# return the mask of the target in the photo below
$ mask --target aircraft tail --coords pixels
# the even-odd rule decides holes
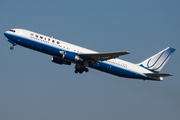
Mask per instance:
[[[168,47],[167,48],[161,51],[153,56],[138,64],[139,65],[155,73],[159,73],[159,72],[163,67],[174,52],[175,50],[174,48]]]

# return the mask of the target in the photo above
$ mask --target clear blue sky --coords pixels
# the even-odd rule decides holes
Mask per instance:
[[[38,0],[33,0],[29,1],[21,0],[3,0],[0,5],[0,53],[1,57],[0,64],[0,120],[79,120],[170,120],[176,120],[180,119],[180,83],[179,64],[180,58],[179,54],[180,38],[180,0],[56,0]],[[161,82],[146,81],[131,79],[121,78],[104,73],[91,69],[89,73],[79,74],[74,74],[74,65],[68,66],[55,64],[51,62],[51,56],[40,53],[18,46],[12,51],[8,48],[11,46],[3,34],[5,31],[13,28],[21,28],[33,31],[81,46],[100,52],[130,51],[131,55],[122,56],[119,58],[135,63],[140,62],[169,46],[177,49],[176,51],[162,70],[163,73],[171,73],[175,76],[165,78],[165,80]]]

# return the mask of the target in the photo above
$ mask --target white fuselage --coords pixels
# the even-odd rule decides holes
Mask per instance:
[[[7,38],[11,41],[19,45],[41,52],[48,54],[52,56],[58,56],[59,53],[60,55],[60,51],[68,51],[77,54],[88,54],[97,53],[99,52],[94,51],[72,44],[50,37],[37,33],[30,31],[22,29],[12,29],[16,31],[15,32],[9,31],[7,31],[4,33]],[[89,67],[102,71],[115,75],[122,77],[126,77],[140,79],[151,79],[155,80],[154,78],[150,78],[145,75],[144,73],[150,73],[152,72],[136,64],[131,63],[117,58],[113,59],[110,59],[106,61],[97,61],[99,62],[93,65],[87,65],[85,66]],[[76,61],[66,60],[68,61],[76,64]]]

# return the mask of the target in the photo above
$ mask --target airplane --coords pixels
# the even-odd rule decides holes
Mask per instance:
[[[13,45],[9,48],[12,50],[14,49],[14,46],[18,45],[40,52],[47,54],[51,56],[52,56],[52,62],[62,65],[62,64],[67,65],[71,65],[71,63],[75,63],[75,73],[79,73],[82,74],[83,72],[87,72],[89,71],[88,67],[117,76],[121,77],[137,79],[148,80],[158,81],[162,81],[164,77],[171,76],[172,76],[172,74],[166,73],[159,73],[168,60],[175,51],[175,49],[170,47],[168,47],[151,57],[137,64],[134,64],[120,59],[117,57],[124,55],[130,54],[130,52],[126,51],[120,52],[100,53],[72,44],[50,37],[34,32],[28,30],[22,29],[12,29],[4,32],[4,34],[8,39],[8,41]]]

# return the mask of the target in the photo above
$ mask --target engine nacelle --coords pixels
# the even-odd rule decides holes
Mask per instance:
[[[61,55],[62,53],[62,58],[70,61],[83,61],[83,59],[82,59],[76,54],[72,52],[64,51],[60,51]]]
[[[71,62],[58,58],[54,56],[53,58],[52,56],[52,62],[59,64],[63,65],[61,64],[70,65],[71,65]]]

